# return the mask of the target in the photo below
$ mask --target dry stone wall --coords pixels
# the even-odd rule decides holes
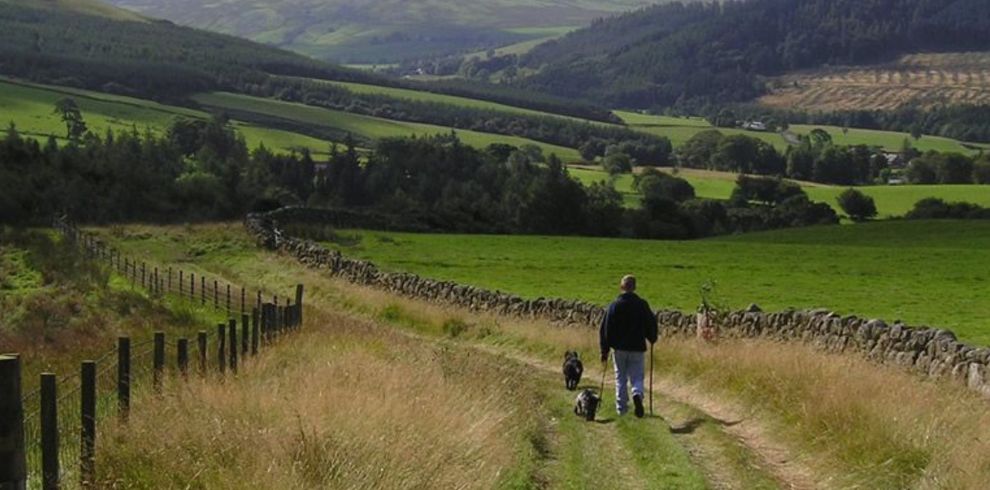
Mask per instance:
[[[805,342],[828,352],[860,354],[879,363],[898,365],[931,379],[963,383],[973,390],[990,398],[990,349],[971,346],[958,341],[951,331],[927,327],[910,327],[900,323],[888,324],[881,320],[839,315],[827,310],[792,310],[767,314],[754,305],[746,310],[728,313],[719,324],[722,337],[755,338]],[[547,298],[525,299],[512,294],[426,278],[413,274],[382,271],[371,262],[351,259],[311,241],[285,236],[279,224],[292,222],[302,215],[307,223],[319,219],[320,212],[296,208],[246,216],[245,226],[260,246],[290,255],[309,267],[322,270],[353,283],[428,302],[511,316],[548,321],[556,325],[596,328],[605,314],[602,306],[580,301]],[[696,329],[696,314],[662,309],[656,312],[662,335],[694,336]],[[344,220],[335,215],[334,224],[362,228],[365,223]],[[359,215],[348,215],[346,219],[361,219]],[[380,223],[373,223],[369,227],[380,228]]]

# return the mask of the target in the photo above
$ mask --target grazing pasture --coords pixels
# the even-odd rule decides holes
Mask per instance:
[[[341,242],[328,244],[351,256],[374,261],[385,268],[517,293],[530,298],[550,295],[604,303],[615,294],[615,283],[623,273],[639,274],[645,296],[654,307],[692,310],[700,303],[699,288],[705,281],[715,280],[727,306],[739,308],[755,302],[768,311],[790,308],[830,308],[839,312],[951,328],[968,340],[990,345],[990,322],[984,313],[990,305],[986,292],[990,274],[990,222],[891,221],[852,225],[795,229],[684,242],[612,239],[524,236],[438,235],[356,231],[340,231]]]
[[[116,131],[149,131],[160,135],[175,118],[206,119],[211,116],[206,112],[134,98],[78,89],[25,83],[0,78],[0,124],[14,123],[20,133],[40,138],[46,138],[52,134],[60,140],[64,139],[65,127],[59,116],[53,112],[55,101],[65,97],[71,97],[77,102],[89,129],[101,135],[108,129]],[[250,149],[262,144],[278,152],[306,148],[315,154],[327,154],[329,142],[293,132],[258,126],[234,120],[232,124],[244,137]]]
[[[202,105],[218,109],[230,110],[239,113],[253,113],[264,117],[281,119],[300,125],[313,127],[319,129],[350,133],[372,140],[388,137],[397,137],[422,136],[451,133],[452,128],[421,123],[403,122],[315,107],[295,103],[228,93],[197,94],[194,98]],[[577,150],[513,136],[509,136],[466,130],[456,130],[457,135],[465,144],[482,148],[494,143],[504,143],[519,146],[530,144],[538,145],[546,155],[554,153],[566,161],[581,160]]]
[[[857,189],[874,198],[878,211],[878,217],[883,218],[904,216],[920,200],[931,197],[942,199],[948,202],[967,202],[990,207],[990,186],[982,185],[878,185],[876,186],[858,186]],[[733,173],[690,169],[659,168],[660,170],[676,175],[688,181],[695,189],[697,197],[711,199],[727,199],[731,196],[738,175]],[[847,187],[828,185],[810,182],[796,181],[805,191],[811,200],[830,204],[837,212],[842,213],[836,199]],[[570,166],[569,174],[586,185],[597,182],[610,180],[610,176],[598,167],[588,166]],[[613,179],[615,187],[622,195],[626,204],[630,206],[640,206],[640,195],[633,187],[633,176],[629,174],[622,174]]]
[[[987,145],[963,143],[949,138],[925,135],[915,141],[909,133],[820,125],[792,125],[787,129],[791,140],[797,135],[804,135],[817,128],[823,129],[831,135],[835,143],[841,145],[863,145],[880,147],[890,151],[899,151],[903,146],[904,141],[908,139],[913,147],[921,151],[933,150],[943,152],[974,153]],[[778,133],[751,131],[735,128],[716,128],[702,118],[687,117],[658,116],[624,111],[614,111],[631,128],[670,138],[675,148],[683,144],[700,131],[716,129],[726,135],[743,134],[760,139],[772,145],[779,151],[785,151],[789,145],[788,139]]]

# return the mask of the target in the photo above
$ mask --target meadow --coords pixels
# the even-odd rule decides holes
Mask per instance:
[[[78,89],[32,84],[0,78],[0,122],[4,125],[13,122],[21,133],[39,138],[46,138],[52,134],[62,142],[66,127],[59,117],[53,110],[55,102],[63,97],[71,97],[76,101],[90,130],[102,135],[108,129],[118,132],[136,130],[140,132],[150,131],[160,135],[175,118],[208,119],[211,114],[188,108],[166,105],[151,101]],[[234,120],[232,124],[245,138],[249,148],[255,148],[262,144],[272,150],[285,152],[305,148],[316,154],[327,154],[330,143],[313,137],[277,129],[261,127]]]
[[[403,122],[321,108],[295,103],[228,93],[197,94],[194,99],[202,105],[215,108],[247,112],[288,120],[299,124],[351,133],[370,139],[449,134],[453,128],[420,123]],[[546,155],[554,153],[565,161],[580,160],[580,155],[573,149],[513,136],[509,136],[466,130],[455,130],[461,141],[468,145],[483,148],[494,143],[504,143],[519,146],[530,144],[538,145]]]
[[[859,186],[855,188],[874,198],[878,211],[878,218],[903,217],[919,201],[926,198],[938,198],[950,202],[967,202],[990,207],[990,187],[983,185],[878,185],[876,186]],[[700,198],[725,200],[731,196],[738,175],[733,173],[690,169],[659,168],[665,172],[670,173],[686,180],[695,188],[696,196]],[[837,186],[801,181],[793,181],[803,188],[811,200],[828,204],[839,213],[843,213],[836,199],[847,187]],[[574,165],[569,167],[569,174],[587,186],[595,182],[610,181],[609,175],[598,167]],[[627,206],[635,207],[640,205],[641,196],[633,187],[633,174],[622,174],[613,179],[615,187],[621,194]]]
[[[973,154],[986,145],[967,144],[948,138],[926,135],[915,141],[909,133],[819,125],[791,125],[787,131],[792,135],[805,135],[814,129],[823,129],[831,135],[835,143],[841,145],[859,145],[878,146],[889,151],[900,151],[905,140],[909,141],[914,148],[921,151],[957,152],[967,154]],[[680,146],[700,131],[716,129],[726,135],[741,134],[760,139],[772,145],[779,151],[785,151],[790,144],[782,134],[766,132],[752,131],[735,128],[715,128],[704,119],[693,117],[681,117],[659,116],[622,111],[613,111],[632,128],[670,138],[675,148]]]
[[[984,400],[952,384],[920,383],[916,375],[853,357],[822,353],[808,346],[754,340],[711,344],[665,337],[657,346],[657,416],[640,420],[612,416],[609,393],[598,424],[581,423],[568,411],[572,396],[559,385],[559,355],[564,346],[593,354],[598,339],[592,330],[548,327],[542,322],[491,316],[402,298],[335,280],[323,271],[306,269],[289,257],[258,250],[237,223],[162,227],[135,225],[115,234],[100,231],[125,250],[143,252],[160,261],[183,260],[193,269],[281,288],[302,280],[307,286],[309,324],[301,334],[275,347],[223,385],[192,380],[187,387],[172,389],[154,405],[136,403],[129,426],[111,426],[101,437],[98,467],[109,480],[158,485],[224,486],[234,480],[244,487],[333,485],[366,488],[413,483],[495,488],[815,488],[818,481],[840,488],[981,488],[986,480],[988,414]],[[903,230],[890,230],[888,237],[853,237],[851,243],[876,248],[876,240],[923,248],[941,241],[934,233],[914,244]],[[545,273],[532,282],[544,295],[560,296],[560,282]],[[597,383],[597,364],[588,359],[588,386]],[[817,243],[821,236],[791,236],[791,243]],[[556,253],[562,263],[566,250],[546,248],[543,255]],[[538,237],[529,237],[537,246],[550,243]],[[163,435],[162,421],[175,428]],[[476,471],[487,478],[463,478]],[[532,264],[523,256],[519,268]]]
[[[961,222],[893,221],[852,225],[785,230],[685,242],[528,236],[435,235],[364,231],[341,231],[342,242],[328,244],[348,255],[372,261],[389,270],[406,271],[514,293],[527,297],[555,296],[605,303],[616,293],[615,283],[623,273],[637,273],[645,296],[655,308],[695,309],[700,303],[699,287],[708,280],[716,280],[718,292],[727,307],[740,308],[754,302],[768,311],[796,308],[829,308],[841,313],[904,321],[913,325],[930,324],[953,329],[964,339],[990,346],[990,322],[983,313],[989,305],[986,289],[990,276],[985,265],[990,263],[990,222]]]

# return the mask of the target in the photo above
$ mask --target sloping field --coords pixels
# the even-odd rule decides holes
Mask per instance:
[[[974,153],[973,147],[983,147],[988,145],[970,144],[964,146],[961,142],[948,138],[933,136],[923,136],[915,141],[909,133],[815,125],[791,125],[787,131],[793,135],[804,135],[817,128],[823,129],[830,134],[836,144],[877,146],[890,151],[900,151],[906,138],[912,146],[921,151],[953,151],[963,153]],[[700,131],[716,129],[726,135],[741,134],[760,139],[772,145],[779,151],[785,151],[789,144],[783,135],[776,133],[749,131],[736,128],[715,128],[704,119],[649,115],[631,112],[615,111],[631,128],[670,138],[675,148],[683,144]]]
[[[56,101],[65,97],[72,97],[79,106],[88,128],[101,135],[109,128],[117,132],[135,130],[142,132],[147,130],[160,135],[175,118],[206,119],[211,116],[204,112],[181,107],[165,105],[151,101],[77,89],[24,83],[0,78],[0,124],[15,123],[18,130],[24,134],[42,138],[52,135],[61,138],[65,133],[65,126],[53,110]],[[245,138],[250,149],[264,143],[269,149],[285,151],[302,148],[307,148],[316,155],[328,153],[329,142],[292,132],[257,126],[233,120],[233,125]]]
[[[990,207],[990,186],[980,185],[902,185],[898,186],[860,186],[855,188],[874,198],[878,211],[878,216],[882,218],[904,216],[920,200],[932,197],[942,199],[948,202],[967,202]],[[686,180],[695,188],[696,196],[701,198],[726,200],[731,196],[738,174],[692,169],[678,169],[676,175]],[[842,186],[834,186],[809,182],[795,181],[807,192],[811,200],[829,204],[841,214],[836,198],[847,188]],[[592,183],[611,180],[609,175],[599,168],[591,166],[570,166],[569,174],[588,186]],[[613,180],[616,189],[622,194],[625,202],[629,206],[640,206],[640,195],[633,187],[633,175],[624,173]],[[676,173],[670,168],[659,168],[669,173]]]
[[[967,340],[990,345],[990,321],[984,313],[990,305],[990,297],[985,293],[990,270],[978,265],[990,263],[990,222],[930,222],[898,221],[788,230],[684,242],[587,238],[411,234],[359,231],[342,232],[348,245],[329,244],[350,255],[373,261],[386,268],[521,294],[533,298],[548,295],[604,303],[616,294],[616,284],[621,274],[634,273],[640,278],[642,293],[655,308],[695,309],[700,303],[699,288],[705,281],[716,280],[722,301],[737,309],[754,302],[770,312],[787,308],[829,308],[839,312],[951,328]]]
[[[370,139],[378,139],[388,137],[424,136],[450,133],[452,128],[427,124],[395,121],[386,119],[309,106],[301,104],[228,93],[197,94],[194,99],[205,106],[236,111],[242,111],[285,120],[299,124],[351,133]],[[480,148],[496,143],[504,143],[518,146],[534,144],[542,148],[546,155],[554,153],[564,160],[579,160],[580,156],[576,150],[517,137],[465,130],[456,130],[457,135],[466,144]]]
[[[815,111],[856,110],[891,110],[907,105],[929,107],[940,104],[990,104],[990,53],[909,54],[890,64],[868,67],[833,67],[785,75],[770,82],[772,93],[758,100],[765,105],[790,109],[794,108]]]

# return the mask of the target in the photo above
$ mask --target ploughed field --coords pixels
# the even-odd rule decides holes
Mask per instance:
[[[431,277],[515,293],[530,298],[545,296],[580,299],[605,304],[616,292],[615,285],[622,274],[633,273],[640,277],[642,292],[654,308],[695,309],[700,303],[699,287],[708,280],[717,281],[717,299],[730,308],[742,308],[753,302],[768,311],[796,308],[828,308],[840,313],[902,321],[914,325],[926,324],[954,330],[963,340],[990,345],[990,321],[985,314],[990,303],[990,222],[892,221],[843,226],[805,228],[684,242],[565,237],[414,234],[356,230],[340,231],[330,246],[352,257],[370,260],[387,270],[408,271]]]

